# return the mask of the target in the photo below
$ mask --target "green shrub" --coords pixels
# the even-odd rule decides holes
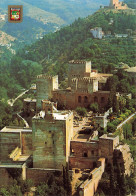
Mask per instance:
[[[82,116],[86,116],[87,115],[87,111],[86,108],[81,107],[77,107],[76,110],[77,113]]]
[[[117,126],[120,122],[120,120],[118,118],[112,122],[113,124],[113,125]]]
[[[121,123],[123,120],[123,119],[124,118],[120,117],[118,118]]]
[[[127,112],[125,112],[125,116],[128,117],[129,115],[129,113]]]
[[[107,126],[107,131],[112,133],[115,132],[116,128],[116,126],[112,123],[108,123]]]
[[[129,111],[127,108],[126,112],[130,114],[129,115],[132,113],[130,109]]]
[[[97,111],[98,113],[99,109],[98,103],[94,103],[90,105],[90,110],[96,113]]]
[[[124,119],[123,120],[126,118],[125,114],[121,114],[120,117]]]
[[[131,108],[133,109],[130,111],[135,112],[135,108]]]

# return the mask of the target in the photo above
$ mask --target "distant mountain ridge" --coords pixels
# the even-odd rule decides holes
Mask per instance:
[[[22,45],[22,47],[26,44],[30,44],[35,41],[35,40],[43,37],[43,35],[52,32],[56,31],[62,27],[63,26],[72,23],[75,19],[76,18],[80,17],[84,17],[93,13],[97,10],[98,10],[101,4],[106,5],[104,4],[108,4],[108,0],[96,0],[95,2],[92,0],[32,0],[11,0],[13,1],[7,0],[0,0],[0,14],[7,14],[7,9],[8,5],[23,5],[23,22],[19,24],[11,24],[7,21],[7,17],[5,21],[0,22],[0,30],[5,32],[7,34],[17,38],[16,43],[12,43],[12,46],[16,49],[20,48]],[[19,40],[19,45],[18,43]]]
[[[51,15],[52,16],[56,16],[56,18],[63,20],[64,23],[69,23],[73,22],[75,18],[80,17],[84,17],[90,14],[99,9],[100,5],[107,5],[109,4],[109,0],[95,0],[97,1],[91,0],[32,0],[12,0],[12,2],[9,0],[1,0],[0,3],[0,8],[4,8],[6,10],[8,5],[12,4],[15,5],[19,5],[19,4],[24,6],[24,14],[25,16],[32,13],[36,14],[35,12],[40,15],[40,14],[45,13],[45,16],[48,17],[47,14]],[[57,22],[53,21],[51,21],[55,23]],[[37,10],[37,11],[35,10],[36,8]]]

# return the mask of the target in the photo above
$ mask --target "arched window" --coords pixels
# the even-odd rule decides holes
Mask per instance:
[[[78,96],[78,102],[81,103],[81,96]]]
[[[104,103],[105,102],[105,98],[103,97],[101,97],[101,103]]]
[[[83,155],[83,157],[88,157],[88,156],[87,152],[84,152]]]
[[[87,103],[88,101],[88,97],[86,95],[84,98],[84,103]]]
[[[94,102],[98,102],[98,99],[95,95],[94,100]]]

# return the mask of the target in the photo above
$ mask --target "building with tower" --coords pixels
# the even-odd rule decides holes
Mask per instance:
[[[45,99],[47,100],[52,98],[52,91],[56,89],[58,89],[58,76],[52,76],[54,77],[50,76],[44,75],[41,75],[37,76],[36,86],[37,94],[37,100],[36,104],[37,110],[40,110],[41,108],[41,102],[44,98]]]
[[[70,154],[70,140],[72,140],[73,136],[73,113],[70,111],[58,111],[56,108],[56,104],[52,102],[44,100],[42,102],[42,110],[34,117],[32,121],[33,137],[33,167],[36,168],[41,168],[58,169],[62,169],[63,166],[66,166],[66,162],[68,162],[68,158]]]
[[[114,9],[128,9],[127,3],[126,5],[124,2],[119,2],[119,0],[110,0],[109,8]]]
[[[103,87],[104,87],[108,78],[112,76],[112,74],[108,74],[98,73],[98,71],[92,69],[91,61],[90,61],[73,60],[69,62],[68,83],[68,88],[66,89],[57,89],[53,91],[52,92],[52,98],[54,102],[58,102],[59,105],[63,105],[65,108],[70,109],[74,109],[79,106],[82,107],[87,107],[91,104],[96,102],[97,103],[98,103],[101,108],[103,108],[107,105],[110,92],[108,91],[103,91]]]

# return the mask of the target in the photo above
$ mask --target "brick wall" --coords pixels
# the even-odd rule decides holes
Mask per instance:
[[[62,90],[60,91],[53,91],[53,101],[56,102],[57,102],[62,105],[65,105],[67,109],[74,109],[79,106],[82,107],[87,107],[91,104],[95,102],[97,102],[100,106],[101,107],[105,107],[107,105],[108,101],[108,100],[110,93],[109,91],[105,92],[106,91],[99,91],[92,93],[88,93],[87,90],[83,92],[73,91],[75,92],[70,91]],[[79,101],[79,96],[80,98],[81,101]]]
[[[60,175],[61,177],[61,171],[57,170],[53,170],[41,169],[27,168],[26,171],[26,177],[27,179],[31,179],[34,183],[36,185],[37,185],[41,182],[45,182],[49,177],[49,173],[50,175],[51,173],[55,175]]]

